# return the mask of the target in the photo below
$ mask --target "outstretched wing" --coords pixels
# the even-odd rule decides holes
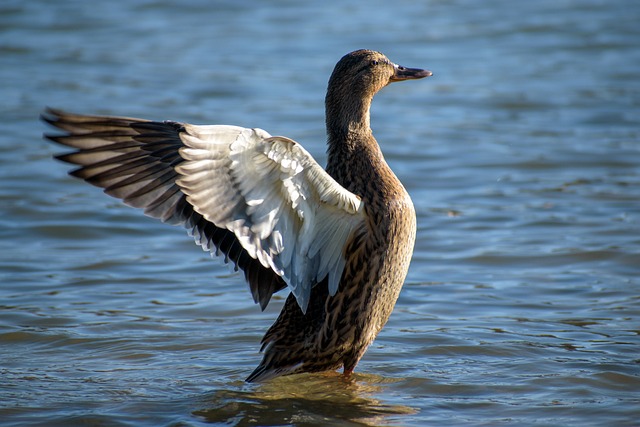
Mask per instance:
[[[45,135],[48,139],[76,149],[71,153],[58,156],[60,160],[81,166],[70,173],[104,189],[107,194],[117,197],[132,206],[142,208],[146,214],[168,223],[184,225],[203,248],[217,254],[221,253],[245,273],[255,301],[264,309],[274,293],[288,285],[304,312],[308,304],[311,287],[327,277],[331,295],[337,291],[345,262],[344,247],[352,232],[365,224],[361,200],[334,181],[299,144],[287,138],[273,137],[261,129],[250,129],[233,126],[198,126],[173,122],[158,122],[127,118],[75,115],[48,108],[43,116],[44,120],[65,132],[61,135]]]

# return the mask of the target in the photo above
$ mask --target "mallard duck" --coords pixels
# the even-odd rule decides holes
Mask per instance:
[[[52,141],[75,149],[56,158],[80,167],[69,172],[131,206],[144,209],[144,213],[167,223],[183,225],[199,245],[243,271],[255,301],[264,309],[274,293],[288,287],[290,291],[279,316],[262,339],[263,360],[246,381],[263,381],[282,375],[340,369],[348,376],[387,321],[396,302],[408,270],[416,234],[416,216],[410,196],[386,162],[370,127],[370,106],[375,93],[392,82],[430,77],[431,71],[398,66],[381,53],[369,50],[357,50],[342,57],[331,75],[325,100],[328,141],[328,164],[325,171],[301,145],[287,137],[272,136],[264,130],[225,125],[195,125],[170,121],[159,122],[132,118],[72,114],[48,107],[41,118],[64,133],[44,135]]]

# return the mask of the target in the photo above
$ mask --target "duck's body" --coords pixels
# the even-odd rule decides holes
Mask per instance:
[[[68,133],[48,138],[79,150],[60,159],[83,166],[73,173],[165,222],[185,224],[204,248],[223,254],[245,272],[255,299],[264,309],[272,294],[288,285],[292,290],[278,318],[263,338],[264,359],[247,380],[260,381],[286,374],[332,370],[344,366],[344,372],[349,375],[390,316],[407,273],[415,239],[416,219],[411,198],[385,161],[369,126],[369,107],[375,93],[390,82],[431,76],[431,72],[399,67],[377,52],[362,50],[343,56],[332,74],[326,100],[328,143],[328,159],[326,174],[299,145],[283,137],[272,137],[263,131],[224,126],[197,126],[168,122],[151,122],[133,119],[71,115],[49,109],[45,120]]]

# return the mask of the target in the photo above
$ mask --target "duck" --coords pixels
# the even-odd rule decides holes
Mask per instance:
[[[165,223],[184,226],[198,245],[243,272],[255,302],[264,310],[274,294],[286,288],[290,291],[277,318],[261,340],[262,361],[245,381],[259,382],[285,375],[340,370],[348,378],[391,315],[407,275],[416,236],[416,213],[409,194],[388,165],[370,127],[370,105],[375,94],[390,83],[431,77],[432,71],[396,65],[380,52],[363,49],[348,53],[338,61],[329,79],[325,102],[327,141],[327,160],[325,169],[297,142],[284,136],[273,136],[261,129],[226,125],[203,125],[113,116],[83,115],[46,107],[40,118],[58,130],[43,135],[47,140],[72,149],[55,157],[76,167],[69,174],[103,189],[105,193]]]

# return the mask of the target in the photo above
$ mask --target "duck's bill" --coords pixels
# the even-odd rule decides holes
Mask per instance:
[[[391,82],[407,80],[414,79],[419,79],[427,77],[432,76],[432,71],[415,68],[409,68],[394,64],[394,68],[395,72],[390,79]]]

